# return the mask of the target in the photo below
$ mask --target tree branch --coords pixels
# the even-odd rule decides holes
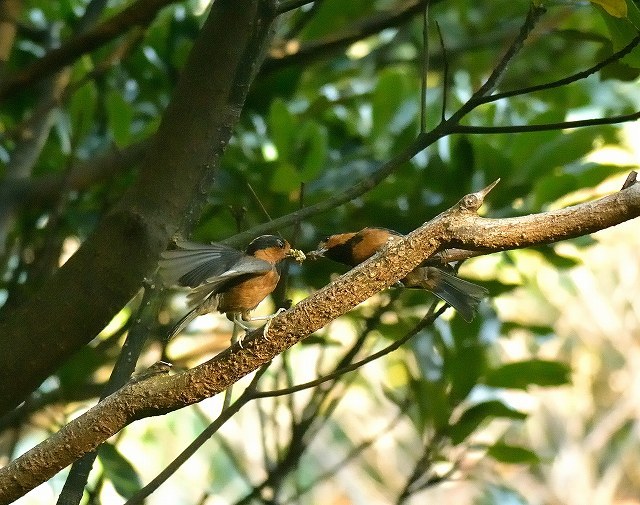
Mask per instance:
[[[493,185],[482,191],[465,196],[460,202],[333,282],[272,320],[268,336],[262,335],[262,328],[253,332],[240,345],[236,344],[205,363],[174,376],[154,376],[146,380],[130,383],[64,427],[57,433],[4,468],[0,470],[0,504],[9,503],[45,480],[135,420],[166,413],[200,401],[220,392],[312,333],[402,277],[435,252],[447,248],[482,249],[491,252],[550,243],[591,233],[640,216],[640,184],[636,183],[623,190],[598,200],[563,209],[521,217],[497,219],[479,217],[476,212]]]
[[[136,165],[142,160],[146,151],[152,143],[152,139],[135,143],[123,148],[114,147],[86,161],[75,163],[67,174],[50,174],[37,177],[21,177],[0,181],[0,199],[5,205],[18,204],[22,206],[37,205],[53,201],[57,198],[64,179],[69,189],[79,191],[86,189],[92,185],[105,180],[112,176]]]
[[[518,96],[544,90],[547,90],[567,85],[588,77],[614,62],[618,61],[623,58],[633,50],[640,42],[640,34],[632,39],[626,46],[589,68],[566,77],[555,81],[499,93],[484,97],[481,101],[484,104],[515,96]]]
[[[261,74],[268,74],[292,65],[304,65],[319,58],[328,56],[344,49],[353,43],[392,26],[397,26],[408,21],[422,10],[427,3],[433,4],[441,0],[412,0],[393,11],[379,13],[358,21],[351,26],[341,31],[322,38],[301,44],[294,40],[288,40],[278,47],[273,48],[269,51],[269,55],[261,69]]]
[[[631,122],[640,119],[640,111],[628,114],[599,118],[551,123],[527,125],[491,126],[473,126],[456,124],[449,127],[449,133],[453,134],[457,133],[470,134],[499,134],[522,133],[579,128],[593,126],[617,124],[627,122]]]

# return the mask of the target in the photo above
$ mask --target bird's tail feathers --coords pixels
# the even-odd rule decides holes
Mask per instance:
[[[165,341],[168,342],[176,336],[194,319],[199,315],[198,310],[199,307],[196,307],[191,310],[176,323],[170,331],[165,338]]]
[[[488,290],[483,287],[459,278],[452,274],[439,270],[439,276],[440,278],[435,287],[430,287],[433,293],[454,308],[467,323],[472,321],[480,301],[488,295]]]

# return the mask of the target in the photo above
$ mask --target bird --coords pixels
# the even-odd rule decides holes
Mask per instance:
[[[431,292],[454,308],[466,322],[471,322],[475,315],[476,310],[481,300],[488,295],[488,291],[483,287],[462,279],[442,269],[422,263],[399,281],[405,287],[410,288],[425,289]],[[325,257],[340,263],[353,267],[363,262],[372,256],[388,243],[396,241],[402,238],[401,234],[395,231],[384,228],[374,227],[366,227],[359,231],[336,234],[327,237],[319,243],[316,249],[306,254],[309,259],[316,259],[320,257]]]
[[[304,260],[304,254],[300,251],[292,248],[286,240],[274,235],[262,235],[251,241],[243,252],[219,243],[204,244],[183,240],[176,241],[177,248],[163,252],[159,264],[159,271],[161,279],[166,286],[176,285],[192,289],[187,298],[191,310],[177,322],[167,336],[167,340],[173,338],[197,316],[216,311],[226,314],[228,318],[246,330],[250,329],[245,323],[253,320],[264,319],[270,320],[272,316],[250,319],[250,312],[275,289],[280,277],[278,265],[287,258],[292,257],[299,261]]]

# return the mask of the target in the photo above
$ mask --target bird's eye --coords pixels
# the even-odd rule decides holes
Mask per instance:
[[[278,238],[277,243],[278,247],[283,248],[284,248],[285,245],[283,240],[279,239]]]

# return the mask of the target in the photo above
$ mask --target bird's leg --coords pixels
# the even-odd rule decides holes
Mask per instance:
[[[243,314],[235,312],[237,313],[233,313],[232,321],[234,324],[234,333],[233,331],[234,336],[238,327],[242,328],[246,333],[242,336],[236,339],[242,349],[242,341],[246,335],[249,330],[251,329],[249,325],[244,324],[245,319]]]
[[[250,317],[249,312],[235,313],[233,315],[232,321],[247,332],[252,328],[246,324],[247,322],[258,321],[266,321],[265,328],[263,334],[268,340],[268,330],[272,319],[287,309],[283,308],[279,308],[275,313],[265,316],[254,317]],[[242,338],[239,338],[238,341],[242,348]]]
[[[279,308],[275,313],[265,316],[254,317],[250,317],[248,312],[242,313],[241,316],[241,320],[246,323],[252,321],[266,321],[265,328],[263,334],[268,340],[268,330],[272,319],[287,309],[283,308]],[[240,321],[237,321],[239,325],[240,325],[246,328]]]
[[[286,309],[281,307],[273,314],[265,318],[267,321],[264,328],[263,335],[267,341],[269,338],[268,333],[271,322],[276,316],[285,311],[286,311]]]

